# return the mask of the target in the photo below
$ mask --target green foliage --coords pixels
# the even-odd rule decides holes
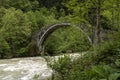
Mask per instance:
[[[35,46],[35,42],[31,42],[31,37],[32,33],[33,33],[38,30],[53,23],[57,22],[57,20],[53,17],[55,17],[54,14],[47,10],[49,9],[45,8],[39,8],[39,10],[37,9],[38,1],[28,1],[30,0],[24,1],[18,1],[14,3],[14,0],[8,1],[7,0],[3,1],[5,5],[0,5],[1,6],[3,6],[0,9],[0,24],[1,42],[2,44],[0,44],[1,48],[0,46],[1,51],[0,54],[4,54],[0,57],[3,58],[15,57],[26,56],[33,56],[38,54],[32,51],[34,51],[39,52],[35,50],[39,49]],[[36,8],[33,10],[31,9]],[[8,3],[10,2],[11,4]],[[35,4],[37,5],[34,5]],[[2,42],[3,40],[3,43]]]
[[[114,42],[110,40],[110,41],[105,42],[102,44],[98,46],[95,46],[92,50],[87,52],[84,56],[80,57],[79,58],[72,61],[70,59],[66,60],[66,57],[57,61],[58,62],[54,62],[54,64],[52,66],[50,65],[54,71],[55,71],[53,75],[53,79],[51,80],[67,80],[65,79],[72,80],[119,80],[120,76],[120,47],[119,38],[118,36],[114,36],[118,38],[117,40],[114,40]],[[63,63],[62,63],[62,59],[63,61],[66,64],[65,67]],[[119,33],[120,32],[116,33],[119,34]],[[100,47],[101,46],[103,47]],[[66,72],[67,71],[69,72]]]
[[[2,17],[2,21],[1,22],[2,26],[0,31],[1,35],[1,39],[2,37],[4,41],[2,42],[4,42],[3,45],[7,45],[9,48],[10,49],[8,53],[8,50],[5,50],[4,53],[5,54],[9,53],[14,54],[10,56],[16,56],[21,55],[21,54],[26,52],[25,46],[26,47],[28,43],[25,43],[30,35],[31,35],[31,30],[30,28],[31,24],[29,20],[27,18],[26,14],[25,14],[20,10],[15,10],[15,8],[9,8],[11,9],[7,9],[5,12],[5,15]],[[2,45],[1,43],[0,45]],[[3,48],[2,46],[1,48]],[[5,49],[7,49],[6,47]]]
[[[66,79],[73,80],[78,80],[81,78],[77,78],[81,76],[79,75],[81,75],[79,71],[76,71],[80,69],[77,69],[81,66],[77,65],[72,65],[75,63],[71,61],[70,57],[66,56],[62,57],[64,58],[59,58],[58,61],[54,61],[54,64],[51,65],[50,63],[50,68],[51,66],[54,71],[53,75],[52,80],[68,80]]]
[[[34,31],[41,29],[43,27],[47,26],[56,22],[58,21],[56,20],[54,14],[47,10],[49,9],[45,8],[40,8],[39,11],[34,11],[36,12],[31,11],[27,12],[28,19],[32,22],[32,27],[30,28]]]
[[[4,58],[5,57],[10,56],[10,48],[9,44],[5,41],[4,37],[0,37],[0,44],[1,42],[0,47],[0,58]],[[0,36],[4,36],[2,35],[0,34]]]
[[[72,27],[65,28],[59,29],[52,33],[50,37],[46,40],[45,44],[44,44],[46,52],[53,55],[63,53],[88,51],[88,53],[78,59],[72,60],[67,56],[56,61],[52,64],[50,66],[54,71],[52,80],[120,80],[120,33],[119,29],[120,25],[120,9],[119,11],[120,5],[119,0],[16,0],[0,0],[0,58],[6,58],[26,56],[32,56],[39,55],[38,48],[35,43],[37,42],[31,41],[31,35],[35,32],[43,28],[49,27],[49,25],[59,22],[69,22],[78,25],[86,25],[81,27],[85,30],[86,28],[85,33],[90,35],[92,39],[94,36],[94,32],[97,21],[97,8],[100,7],[100,23],[99,25],[101,30],[103,30],[101,39],[102,43],[92,47],[90,51],[87,50],[89,50],[91,46],[84,34],[80,31],[72,26]],[[105,41],[102,37],[108,37]],[[98,2],[99,1],[101,5],[99,7]],[[110,30],[108,31],[104,33],[104,30]],[[39,77],[35,74],[35,78]]]
[[[32,10],[34,10],[32,9],[37,10],[39,6],[39,2],[36,0],[16,0],[18,1],[14,0],[1,0],[0,3],[1,3],[0,6],[5,7],[3,8],[8,8],[13,7],[17,9],[20,9],[25,12],[28,11]]]
[[[119,70],[120,65],[119,64],[120,60],[119,62],[120,57],[117,58],[118,54],[107,55],[105,54],[110,54],[105,51],[106,52],[101,54],[103,55],[100,55],[100,52],[98,52],[95,54],[91,55],[89,54],[92,54],[88,52],[88,53],[81,57],[79,57],[79,58],[72,61],[67,57],[61,58],[57,61],[53,62],[55,63],[49,66],[55,71],[53,75],[53,79],[51,80],[67,80],[65,79],[72,80],[119,80],[120,75],[119,71],[120,69]],[[112,62],[109,61],[111,61],[112,58]],[[95,55],[97,54],[98,54],[99,55]],[[104,54],[104,58],[103,56]],[[109,62],[107,62],[108,60]],[[102,51],[103,53],[103,50]],[[98,61],[99,60],[101,61]],[[64,65],[65,64],[67,65]]]
[[[74,52],[80,52],[88,50],[90,47],[91,46],[89,42],[83,33],[75,27],[68,27],[66,28],[57,30],[51,34],[51,35],[47,40],[45,44],[46,51],[49,53],[55,55],[53,54],[64,53],[68,51],[69,53],[69,51]]]

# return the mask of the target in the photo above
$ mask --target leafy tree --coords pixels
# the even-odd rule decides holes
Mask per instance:
[[[31,11],[27,12],[28,19],[32,22],[32,27],[31,27],[33,31],[36,31],[42,28],[43,27],[47,26],[56,22],[58,21],[55,19],[55,17],[54,13],[53,13],[47,10],[49,9],[45,8],[40,8],[40,11],[33,11],[35,12]]]
[[[9,45],[10,49],[9,53],[14,54],[11,56],[16,56],[21,55],[27,51],[27,46],[29,42],[30,41],[27,41],[29,37],[31,34],[31,28],[30,30],[31,23],[27,18],[26,14],[24,14],[21,10],[17,10],[14,8],[9,8],[11,9],[6,9],[5,14],[2,18],[1,24],[2,23],[1,31],[2,35],[1,37],[5,36],[4,37],[3,39],[6,41],[4,41],[6,45]],[[5,51],[4,53],[6,53]]]
[[[16,0],[18,1],[14,0],[1,0],[0,3],[1,3],[0,6],[5,7],[3,8],[8,8],[13,7],[19,9],[20,9],[25,12],[28,11],[33,10],[37,10],[39,8],[39,4],[38,0]]]

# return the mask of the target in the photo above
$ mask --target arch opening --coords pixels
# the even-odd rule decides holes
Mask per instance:
[[[71,24],[72,23],[62,23],[60,24],[55,24],[51,26],[44,30],[44,33],[41,35],[39,35],[38,45],[39,49],[39,51],[43,51],[44,49],[44,43],[47,39],[49,36],[50,35],[55,31],[60,28],[65,27],[71,27],[72,26],[78,28],[87,38],[90,43],[91,44],[92,44],[92,40],[91,39],[81,28],[81,27],[76,26]]]
[[[72,26],[70,27],[60,28],[56,30],[48,36],[48,37],[44,43],[44,50],[46,54],[53,55],[64,53],[68,53],[77,52],[87,51],[91,46],[89,43],[88,39],[83,34],[79,29],[78,31],[78,28]]]

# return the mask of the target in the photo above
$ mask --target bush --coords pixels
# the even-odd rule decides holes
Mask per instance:
[[[1,37],[0,38],[0,44],[1,42],[0,47],[0,58],[10,57],[11,56],[10,51],[10,46],[9,45],[3,37]],[[1,33],[0,35],[1,36]]]
[[[53,75],[53,79],[51,80],[119,80],[120,76],[120,47],[117,41],[116,42],[110,41],[108,44],[108,42],[100,45],[103,47],[98,46],[94,48],[90,51],[87,52],[84,56],[80,57],[77,59],[73,61],[72,62],[69,58],[67,59],[68,58],[63,58],[54,63],[55,64],[50,67],[55,71]]]

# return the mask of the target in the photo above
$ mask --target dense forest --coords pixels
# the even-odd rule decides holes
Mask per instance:
[[[68,22],[76,25],[81,27],[82,30],[90,37],[92,42],[90,43],[86,36],[84,35],[82,31],[78,30],[75,26],[60,28],[53,32],[44,43],[45,49],[44,53],[47,55],[56,55],[64,53],[86,52],[86,55],[73,61],[70,60],[68,56],[59,60],[53,65],[49,66],[55,70],[55,74],[53,74],[53,80],[120,80],[120,25],[120,0],[16,0],[0,0],[0,59],[7,58],[20,57],[37,56],[42,54],[38,51],[38,46],[36,46],[36,42],[32,37],[33,34],[43,28],[45,28],[52,24]]]

